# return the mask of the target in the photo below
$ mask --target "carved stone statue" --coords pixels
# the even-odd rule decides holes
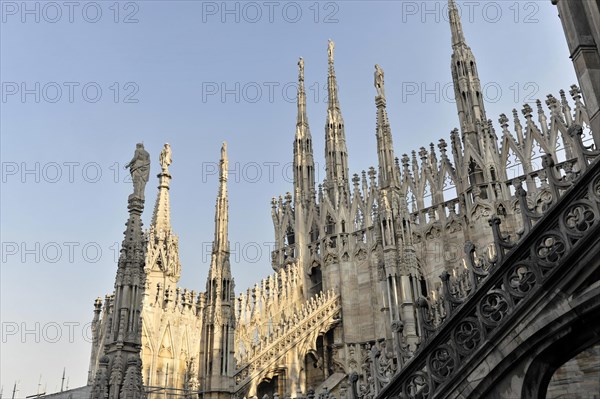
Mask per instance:
[[[304,81],[304,61],[302,57],[301,56],[298,62],[299,70],[299,80]]]
[[[385,98],[384,83],[384,72],[382,68],[377,64],[375,66],[374,80],[375,86],[377,90],[377,95],[380,97]]]
[[[169,144],[170,143],[165,143],[160,155],[159,160],[163,172],[167,172],[168,170],[168,165],[169,167],[172,162],[171,153],[171,148]]]
[[[221,150],[221,159],[223,159],[223,160],[227,158],[227,143],[225,142],[223,142]]]
[[[144,148],[143,143],[137,143],[133,159],[124,167],[130,169],[130,173],[133,181],[134,191],[130,197],[134,197],[139,199],[144,200],[144,192],[145,186],[149,178],[150,166],[150,157],[148,153]]]
[[[328,45],[328,59],[330,64],[333,63],[334,53],[335,43],[330,39],[329,38]]]

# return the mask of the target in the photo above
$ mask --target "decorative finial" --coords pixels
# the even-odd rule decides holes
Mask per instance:
[[[418,155],[422,162],[425,163],[428,155],[427,150],[426,151],[425,147],[420,147]]]
[[[408,170],[410,159],[408,155],[407,154],[403,154],[401,160],[403,166],[405,170]]]
[[[370,178],[371,182],[371,185],[373,185],[375,180],[376,173],[375,168],[371,166],[370,168],[369,166],[368,174]]]
[[[444,139],[440,139],[439,142],[438,147],[442,154],[442,156],[445,156],[447,149],[447,144],[445,140]]]
[[[557,100],[552,94],[548,94],[547,97],[546,103],[551,109],[555,109],[557,106],[558,101]]]
[[[169,144],[170,143],[165,143],[160,155],[159,160],[162,170],[163,173],[168,173],[168,165],[169,167],[172,162],[171,153],[171,148]]]
[[[360,179],[358,175],[358,174],[355,173],[353,176],[352,180],[354,185],[355,189],[359,189],[358,188],[360,182]]]
[[[532,117],[532,113],[533,111],[530,105],[526,103],[523,106],[522,112],[524,116],[526,119],[530,119]]]
[[[538,111],[538,114],[542,115],[543,113],[544,115],[544,109],[543,111],[542,103],[540,99],[537,99],[536,102],[537,107]]]
[[[137,143],[133,158],[128,164],[123,167],[129,168],[133,183],[134,188],[134,192],[130,195],[130,199],[135,198],[144,201],[144,192],[146,183],[149,179],[150,165],[150,157],[148,153],[144,148],[143,143]]]
[[[374,81],[375,87],[377,91],[377,96],[383,98],[385,98],[384,82],[384,72],[382,68],[377,64],[375,66]]]
[[[581,97],[581,91],[577,85],[572,85],[571,87],[570,94],[575,101],[579,100]]]

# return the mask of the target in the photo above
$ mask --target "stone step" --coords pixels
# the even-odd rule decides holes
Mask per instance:
[[[317,395],[323,392],[326,387],[327,391],[331,391],[337,387],[344,379],[346,377],[345,374],[341,373],[335,373],[330,376],[322,383],[315,389],[315,395]]]

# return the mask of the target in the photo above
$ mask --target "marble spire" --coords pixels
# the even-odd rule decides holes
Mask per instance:
[[[336,193],[340,187],[348,194],[349,190],[348,163],[348,156],[344,126],[338,95],[338,88],[334,66],[334,50],[335,46],[334,42],[330,39],[328,45],[328,106],[325,130],[326,136],[325,148],[326,170],[326,179],[325,186],[331,198],[339,197]]]
[[[230,268],[228,232],[228,196],[227,189],[228,167],[227,144],[223,143],[221,151],[219,182],[215,214],[215,234],[213,245],[210,268],[207,280],[205,320],[202,331],[200,347],[200,384],[204,387],[207,397],[218,399],[232,397],[229,393],[234,389],[233,372],[235,366],[234,353],[234,340],[235,322],[234,303],[235,299],[234,284]]]
[[[228,194],[227,190],[228,168],[227,143],[223,142],[221,150],[221,156],[219,170],[219,188],[216,202],[215,219],[215,229],[213,245],[213,253],[229,252],[228,229]]]
[[[145,284],[145,238],[142,229],[141,215],[144,208],[144,191],[150,168],[149,154],[145,151],[142,144],[138,144],[134,157],[129,164],[135,191],[129,196],[128,203],[129,216],[121,248],[114,288],[114,312],[110,315],[109,328],[105,339],[104,354],[99,361],[99,367],[92,386],[91,399],[145,399],[142,376],[141,346],[142,326],[141,315]]]
[[[459,12],[457,5],[455,0],[448,0],[449,18],[451,28],[452,44],[453,47],[457,46],[461,44],[466,44]]]
[[[312,139],[308,122],[306,107],[306,96],[304,78],[304,60],[300,58],[298,64],[299,71],[298,80],[297,107],[297,119],[296,130],[293,149],[294,163],[294,194],[296,197],[296,201],[300,200],[304,203],[311,199],[314,191],[315,181],[314,175],[315,171],[312,143]]]
[[[379,166],[379,184],[382,189],[393,187],[398,187],[399,183],[399,179],[395,162],[392,135],[386,107],[386,103],[384,83],[384,71],[379,65],[375,65],[374,81],[374,85],[377,91],[377,95],[375,99],[377,110],[377,118],[376,131],[377,147]]]

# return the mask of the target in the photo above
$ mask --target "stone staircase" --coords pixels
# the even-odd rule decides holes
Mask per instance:
[[[346,378],[346,375],[342,373],[334,373],[328,377],[325,381],[318,386],[315,390],[316,393],[332,391]]]
[[[340,296],[333,291],[333,289],[316,295],[305,303],[300,310],[293,315],[285,326],[259,342],[253,353],[248,360],[237,369],[234,377],[237,392],[244,391],[252,381],[260,381],[263,375],[274,368],[285,360],[287,354],[295,348],[310,347],[310,343],[315,341],[319,333],[327,331],[340,321],[339,316],[341,312],[341,303]]]

